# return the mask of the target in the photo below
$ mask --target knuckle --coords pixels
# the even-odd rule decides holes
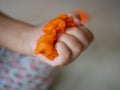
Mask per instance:
[[[85,28],[85,31],[88,32],[89,35],[92,42],[94,40],[94,36],[91,30],[87,28]]]
[[[71,56],[71,52],[69,52],[65,54],[64,55],[61,59],[57,64],[57,66],[62,66],[62,67],[67,65],[67,62],[68,64],[70,60],[72,55]]]
[[[63,59],[66,61],[68,61],[69,58],[70,60],[71,56],[71,52],[68,52],[64,54]]]
[[[56,66],[59,67],[63,65],[63,61],[62,63],[61,61],[57,63]]]
[[[61,61],[57,62],[58,63],[51,65],[54,67],[60,67],[64,65],[65,64]]]
[[[83,46],[82,45],[78,45],[80,46],[76,47],[75,51],[75,55],[76,53],[77,55],[81,53]]]
[[[89,45],[89,42],[87,40],[84,45],[85,50]]]

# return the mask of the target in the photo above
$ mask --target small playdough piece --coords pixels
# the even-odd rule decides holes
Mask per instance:
[[[79,9],[75,9],[71,11],[73,12],[71,13],[75,13],[78,14],[80,18],[82,23],[84,23],[88,22],[90,18],[89,17],[88,13],[87,13],[84,11]]]
[[[45,25],[44,24],[43,31],[45,33],[44,35],[40,37],[38,41],[34,52],[36,53],[34,54],[42,54],[47,58],[50,60],[53,60],[56,56],[57,58],[58,54],[55,48],[55,42],[56,44],[58,34],[61,33],[61,34],[65,33],[66,29],[67,28],[71,27],[75,27],[77,26],[74,21],[72,17],[68,17],[68,15],[66,14],[59,14],[58,17],[55,18],[51,20]]]

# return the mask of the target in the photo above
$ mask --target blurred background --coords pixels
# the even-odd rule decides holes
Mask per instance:
[[[56,16],[57,14],[62,13],[69,13],[71,10],[76,9],[80,9],[86,11],[90,16],[90,21],[85,25],[89,28],[90,28],[93,33],[95,37],[94,41],[87,50],[83,53],[81,55],[76,61],[66,67],[62,68],[62,73],[61,73],[59,78],[54,85],[51,90],[120,90],[120,0],[0,0],[0,10],[1,10],[12,17],[33,24],[40,24]]]

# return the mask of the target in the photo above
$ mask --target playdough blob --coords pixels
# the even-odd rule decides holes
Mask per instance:
[[[66,30],[66,28],[75,27],[77,26],[72,17],[68,17],[68,15],[66,14],[59,14],[58,17],[55,18],[51,20],[45,25],[44,24],[43,31],[45,34],[39,38],[39,39],[36,46],[34,53],[37,54],[42,54],[47,58],[50,60],[52,60],[59,55],[55,48],[55,45],[57,41],[57,38],[58,34],[64,34]]]

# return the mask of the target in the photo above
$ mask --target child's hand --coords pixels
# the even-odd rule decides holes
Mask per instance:
[[[0,12],[0,21],[1,19],[0,26],[0,46],[4,47],[16,52],[26,55],[32,55],[36,56],[39,60],[53,66],[63,66],[68,64],[75,60],[75,58],[77,58],[83,50],[85,50],[93,40],[93,36],[91,32],[86,28],[82,26],[80,26],[80,22],[77,16],[78,15],[72,15],[74,16],[68,15],[72,17],[73,17],[74,20],[78,27],[74,28],[68,28],[70,29],[66,30],[66,33],[59,36],[58,40],[55,45],[55,47],[59,55],[53,61],[49,60],[42,55],[41,54],[35,55],[34,52],[37,42],[41,35],[43,35],[42,28],[43,27],[37,27],[33,25],[26,23],[23,22],[12,18]]]
[[[48,64],[52,66],[64,66],[70,63],[76,59],[81,53],[81,52],[85,50],[93,40],[93,36],[91,32],[86,28],[84,26],[80,26],[80,27],[71,28],[67,30],[66,29],[66,34],[59,35],[61,36],[58,39],[57,44],[56,42],[55,47],[58,53],[59,53],[58,57],[57,57],[53,60],[52,61],[47,59],[47,58],[40,54],[36,55],[35,55],[39,60]],[[34,38],[34,43],[37,43],[38,37],[39,39],[40,34],[42,35],[42,30],[41,32],[39,29],[40,29],[38,26],[37,30],[38,29],[39,33],[40,31],[41,33],[37,34],[39,36],[36,36],[36,41]],[[35,49],[35,44],[34,47]]]
[[[78,18],[77,15],[75,15],[73,16],[74,20],[78,26],[78,27],[69,28],[67,29],[65,34],[63,34],[59,35],[58,39],[55,45],[55,49],[57,50],[58,54],[58,56],[53,60],[48,60],[44,55],[40,54],[34,54],[34,51],[39,38],[44,34],[42,30],[43,28],[44,27],[39,27],[39,26],[34,29],[36,30],[33,30],[29,36],[30,37],[29,40],[31,41],[27,41],[29,44],[29,46],[27,47],[31,53],[30,54],[35,56],[36,57],[41,61],[46,63],[52,66],[64,66],[70,63],[76,59],[81,53],[81,52],[85,50],[93,40],[93,35],[90,31],[90,30],[83,26],[81,26],[81,24],[79,20],[79,16]]]

